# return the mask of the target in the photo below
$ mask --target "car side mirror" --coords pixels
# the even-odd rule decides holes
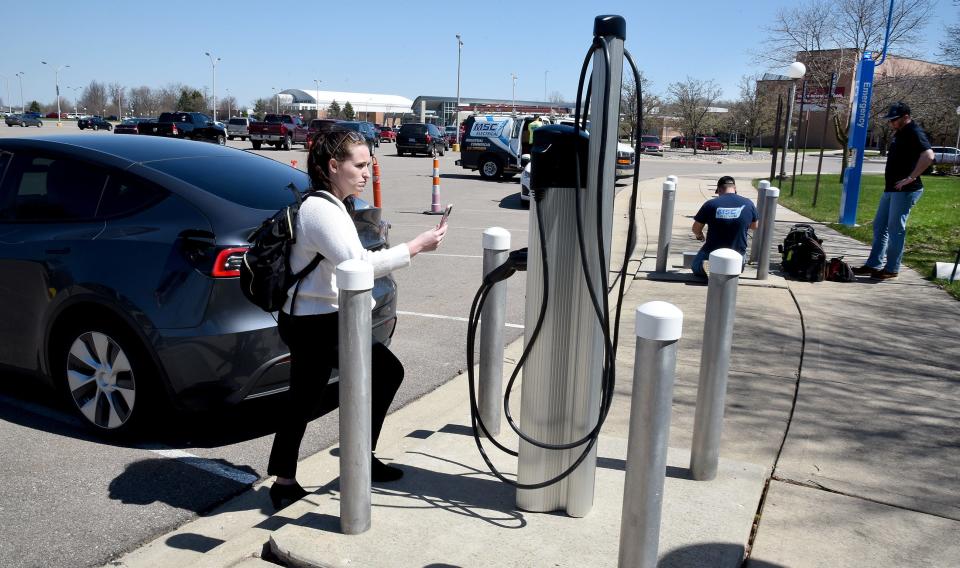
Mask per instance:
[[[526,167],[526,165],[530,162],[531,158],[530,154],[522,154],[520,158],[520,161],[521,167]]]

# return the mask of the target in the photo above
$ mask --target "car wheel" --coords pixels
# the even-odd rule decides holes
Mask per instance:
[[[88,425],[103,433],[118,434],[132,430],[142,423],[151,406],[159,401],[155,372],[141,343],[124,327],[106,320],[96,323],[72,324],[54,341],[52,365],[72,405]]]
[[[222,135],[217,135],[217,136],[216,140],[217,144],[222,146],[225,145],[225,137]]]
[[[99,125],[93,125],[92,129],[95,131],[99,130]]]
[[[24,128],[27,126],[25,121],[21,121],[20,126]]]
[[[492,180],[499,179],[502,173],[502,166],[498,158],[491,156],[485,156],[480,160],[479,173],[483,179]]]
[[[399,157],[403,157],[404,155],[404,151],[398,148],[397,151],[397,156]]]
[[[252,141],[252,146],[254,150],[260,150],[261,148],[262,142],[260,141]]]
[[[289,136],[287,136],[282,143],[282,149],[285,150],[289,151],[291,149],[292,145],[292,138]]]
[[[441,145],[439,149],[438,154],[440,156],[444,156],[445,150],[445,146]]]

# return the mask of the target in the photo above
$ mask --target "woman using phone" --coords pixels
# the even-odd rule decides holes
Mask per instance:
[[[290,269],[295,272],[303,269],[319,253],[323,257],[319,264],[294,288],[279,315],[278,326],[280,336],[290,349],[290,366],[289,411],[284,413],[275,436],[268,465],[268,474],[277,476],[269,492],[274,508],[299,499],[308,494],[295,479],[300,445],[308,422],[334,367],[338,364],[338,290],[336,280],[336,266],[347,259],[362,259],[372,264],[375,278],[411,264],[411,258],[421,252],[435,250],[441,243],[447,230],[445,226],[437,226],[420,234],[409,242],[378,251],[369,251],[364,248],[344,202],[360,194],[369,179],[370,154],[364,137],[357,132],[333,130],[317,136],[312,145],[308,159],[308,172],[313,190],[328,194],[305,199],[300,208],[296,224],[296,241],[290,253]],[[404,372],[402,364],[386,346],[376,342],[372,348],[372,448],[376,449],[377,441],[388,409],[402,381]],[[400,469],[389,466],[372,456],[372,479],[376,482],[395,481],[404,475]]]

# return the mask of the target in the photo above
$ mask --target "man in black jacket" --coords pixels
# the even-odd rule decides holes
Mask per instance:
[[[911,118],[909,106],[901,101],[892,105],[884,118],[896,132],[889,148],[885,170],[885,191],[881,197],[873,223],[874,234],[870,255],[864,265],[853,269],[856,275],[868,275],[875,279],[885,280],[898,277],[905,243],[906,223],[911,209],[918,201],[924,189],[920,176],[934,161],[935,157],[925,133]]]

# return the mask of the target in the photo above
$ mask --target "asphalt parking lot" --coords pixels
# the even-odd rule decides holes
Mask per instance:
[[[275,416],[282,411],[274,401],[266,399],[198,415],[174,414],[140,439],[122,444],[93,437],[62,403],[28,377],[0,371],[0,437],[8,454],[1,467],[5,483],[0,486],[0,523],[5,529],[0,543],[0,564],[7,566],[86,566],[103,564],[111,558],[177,526],[246,489],[265,474]],[[527,246],[529,212],[519,198],[518,177],[498,182],[484,182],[477,173],[455,167],[456,153],[450,152],[440,159],[442,203],[456,203],[448,236],[439,250],[416,257],[411,267],[397,272],[400,319],[392,347],[406,367],[406,378],[394,404],[399,408],[446,382],[465,369],[466,316],[481,275],[481,236],[484,229],[497,225],[512,232],[512,249]],[[376,152],[381,168],[384,217],[391,223],[390,240],[395,244],[408,240],[439,220],[423,213],[431,204],[432,160],[428,157],[397,157],[393,144],[385,143]],[[708,178],[764,170],[763,164],[726,158],[685,160],[641,157],[641,178],[698,173]],[[331,445],[337,439],[337,411],[332,411],[311,423],[301,449],[301,458]],[[508,281],[507,342],[522,334],[525,278],[522,273]],[[0,137],[80,134],[74,123],[45,120],[43,128],[0,127]],[[299,146],[289,151],[265,149],[254,152],[305,170],[307,153]],[[228,141],[230,147],[252,152],[250,142]],[[840,160],[825,161],[825,170],[837,171]],[[214,546],[218,543],[183,542],[184,547]],[[380,454],[389,457],[391,448],[380,448]],[[363,196],[372,202],[372,186]],[[91,135],[116,136],[102,131]]]

